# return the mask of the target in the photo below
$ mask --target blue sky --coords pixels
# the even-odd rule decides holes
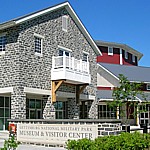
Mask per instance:
[[[150,66],[150,0],[68,0],[71,4],[76,12],[91,35],[95,40],[100,40],[127,44],[135,49],[139,51],[145,56],[140,60],[139,65],[146,66]],[[0,23],[7,21],[14,18],[28,14],[59,3],[64,2],[64,0],[1,0],[0,11]]]

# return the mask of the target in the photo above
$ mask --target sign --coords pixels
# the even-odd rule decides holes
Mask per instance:
[[[64,144],[68,141],[66,140],[76,140],[84,138],[91,139],[95,139],[98,135],[98,126],[96,125],[89,125],[83,124],[85,125],[71,124],[23,124],[18,123],[17,126],[17,140],[21,142],[37,143],[46,144]]]

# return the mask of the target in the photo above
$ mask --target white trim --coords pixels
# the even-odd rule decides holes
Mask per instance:
[[[66,51],[72,52],[72,50],[62,46],[58,45],[58,48]]]
[[[34,33],[34,36],[39,38],[44,39],[44,36],[40,35],[41,34]]]
[[[0,55],[5,55],[5,51],[0,51]]]
[[[17,24],[21,23],[34,18],[38,16],[42,15],[51,11],[53,11],[62,7],[66,7],[64,6],[68,5],[68,2],[62,4],[49,8],[50,9],[46,9],[42,11],[36,13],[23,18],[16,21],[15,20],[16,24]]]
[[[120,47],[120,65],[124,64],[123,63],[122,54],[122,49]]]
[[[13,87],[7,87],[5,88],[0,88],[0,94],[5,93],[12,93],[13,91]]]
[[[108,49],[108,54],[109,56],[113,56],[113,47],[109,46]],[[109,49],[112,49],[112,52],[110,53]]]
[[[98,64],[101,68],[112,76],[118,80],[120,79],[112,73],[104,67],[102,65]]]
[[[27,87],[24,87],[24,92],[27,93],[33,94],[46,95],[51,95],[51,91],[49,90],[40,89]]]
[[[89,52],[83,51],[83,53],[87,54],[88,56],[89,54]]]

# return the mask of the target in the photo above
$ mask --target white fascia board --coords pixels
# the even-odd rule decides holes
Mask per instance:
[[[116,79],[119,80],[119,78],[112,73],[104,67],[102,65],[98,64],[96,64],[100,66],[98,67],[100,67],[112,76]]]
[[[27,93],[33,94],[46,95],[51,95],[51,91],[49,90],[38,89],[36,88],[24,87],[24,92]]]
[[[26,21],[34,18],[40,16],[49,12],[53,11],[62,7],[64,7],[70,3],[67,2],[50,8],[48,9],[46,9],[42,11],[36,13],[28,16],[26,17],[24,17],[14,22],[16,22],[16,24],[18,24],[22,23]]]
[[[82,32],[85,36],[91,45],[97,55],[102,55],[101,51],[99,49],[90,35],[82,23],[79,18],[76,14],[74,10],[72,8],[70,4],[68,2],[68,6],[67,4],[66,8],[72,17],[75,22],[76,22],[78,26],[81,30]]]
[[[7,93],[12,93],[13,91],[13,87],[7,87],[5,88],[0,88],[0,94]]]

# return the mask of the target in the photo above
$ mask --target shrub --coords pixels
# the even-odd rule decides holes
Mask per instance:
[[[121,135],[115,136],[106,136],[97,138],[94,140],[85,139],[81,139],[76,141],[77,140],[69,140],[67,143],[67,149],[70,150],[145,150],[145,149],[150,147],[150,134],[140,134],[139,132],[135,132],[133,133],[122,133]]]

